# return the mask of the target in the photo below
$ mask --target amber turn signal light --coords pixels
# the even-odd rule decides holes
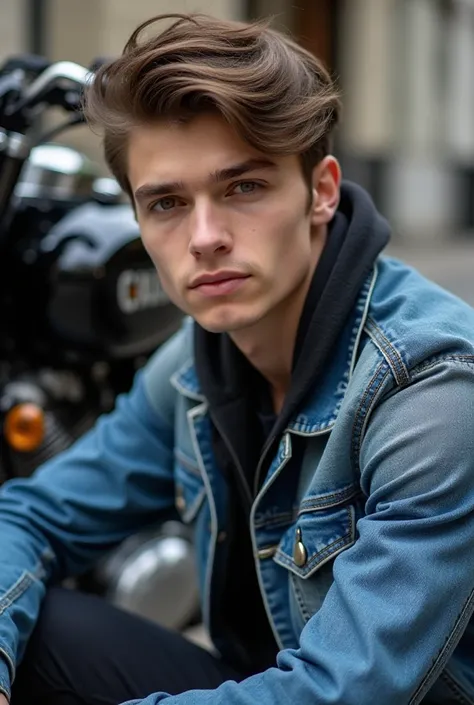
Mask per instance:
[[[5,439],[12,449],[18,452],[32,452],[39,448],[44,439],[45,433],[45,418],[43,409],[35,404],[31,403],[23,403],[15,406],[6,414],[4,426],[4,435]]]

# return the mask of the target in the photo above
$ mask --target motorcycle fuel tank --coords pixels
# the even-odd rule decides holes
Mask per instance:
[[[180,325],[182,314],[170,301],[162,288],[155,268],[141,242],[138,226],[131,207],[127,205],[106,205],[89,203],[75,209],[58,223],[42,241],[40,258],[49,265],[49,289],[46,319],[53,338],[79,350],[85,350],[106,355],[110,359],[121,359],[149,353],[164,342]]]

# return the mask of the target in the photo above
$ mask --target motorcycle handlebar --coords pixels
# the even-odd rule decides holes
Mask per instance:
[[[32,107],[40,99],[51,90],[58,87],[61,87],[64,82],[72,84],[70,88],[83,88],[93,79],[93,73],[88,69],[78,64],[66,61],[62,61],[51,65],[44,71],[26,88],[22,97],[22,107]],[[69,87],[65,86],[66,90]]]
[[[63,61],[50,65],[27,85],[20,87],[18,100],[8,107],[9,114],[0,121],[0,246],[5,243],[8,234],[9,220],[13,212],[11,199],[23,165],[28,158],[32,145],[28,133],[35,119],[34,111],[30,110],[43,102],[50,105],[59,105],[68,110],[77,111],[80,103],[79,96],[83,88],[93,79],[93,73],[88,69],[73,62]]]

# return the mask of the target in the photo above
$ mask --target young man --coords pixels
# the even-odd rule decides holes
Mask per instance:
[[[116,703],[145,698],[145,705],[226,705],[474,703],[474,310],[402,264],[381,256],[390,231],[363,189],[341,181],[339,165],[330,152],[330,135],[338,120],[339,96],[318,60],[269,27],[182,16],[160,34],[142,41],[142,29],[133,34],[122,57],[102,69],[87,95],[88,118],[103,129],[107,161],[134,204],[144,242],[169,296],[188,315],[182,330],[154,356],[114,412],[69,451],[41,468],[31,480],[17,480],[3,487],[0,496],[0,683],[6,698],[18,663],[12,704]],[[99,556],[148,523],[169,516],[177,507],[184,521],[194,525],[204,617],[216,649],[211,653],[93,598],[49,587],[52,583],[90,567]]]

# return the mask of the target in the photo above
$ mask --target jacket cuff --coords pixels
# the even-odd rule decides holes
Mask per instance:
[[[6,655],[5,655],[0,648],[0,693],[4,694],[8,700],[10,700],[11,694],[11,665],[8,660]]]

